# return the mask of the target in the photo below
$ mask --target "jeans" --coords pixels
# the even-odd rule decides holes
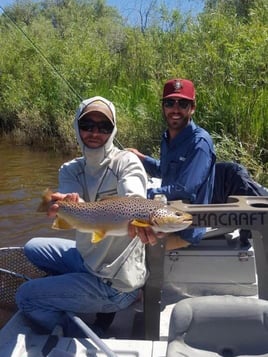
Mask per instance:
[[[113,288],[91,273],[84,266],[82,257],[76,248],[75,241],[58,238],[33,238],[25,245],[24,250],[26,256],[32,263],[52,275],[42,278],[33,279],[22,284],[19,288],[16,295],[16,301],[19,309],[28,317],[40,326],[50,331],[58,324],[64,325],[66,318],[65,311],[76,313],[81,313],[114,312],[126,308],[136,300],[138,293],[137,289],[130,293],[121,292]]]

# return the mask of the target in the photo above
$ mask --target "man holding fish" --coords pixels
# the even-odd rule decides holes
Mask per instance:
[[[25,254],[31,262],[48,273],[46,278],[30,280],[19,287],[16,297],[17,304],[27,317],[49,332],[58,324],[62,325],[65,335],[74,335],[74,327],[64,312],[83,313],[98,313],[95,328],[107,328],[112,321],[115,312],[127,307],[137,299],[140,289],[144,284],[148,275],[145,263],[145,251],[144,242],[154,244],[161,230],[169,232],[174,218],[177,222],[172,230],[182,229],[191,224],[191,216],[169,208],[159,201],[146,200],[147,177],[144,168],[137,156],[128,151],[118,149],[113,143],[116,132],[116,112],[113,104],[103,97],[96,96],[82,102],[75,116],[74,124],[77,140],[84,155],[62,165],[59,172],[59,188],[57,193],[45,192],[43,204],[53,203],[48,210],[48,216],[55,217],[54,228],[76,228],[75,241],[61,238],[33,238],[24,247]],[[138,237],[137,232],[142,232],[142,240]]]

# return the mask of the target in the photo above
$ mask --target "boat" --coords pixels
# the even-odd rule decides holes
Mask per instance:
[[[268,356],[268,197],[238,196],[231,196],[225,204],[195,205],[177,201],[172,202],[178,209],[191,213],[193,217],[193,226],[210,227],[205,237],[199,245],[166,252],[164,239],[155,246],[147,246],[147,260],[150,271],[150,276],[143,290],[143,297],[128,308],[117,313],[106,338],[99,338],[88,326],[94,316],[70,315],[74,322],[87,334],[87,338],[64,337],[58,325],[50,335],[38,331],[18,310],[14,315],[0,330],[0,357],[46,356],[51,357],[89,356],[174,357],[201,356],[212,357],[221,356],[225,357],[240,356]],[[8,276],[10,281],[15,281],[13,291],[9,293],[12,305],[12,297],[14,302],[14,289],[25,279],[42,276],[43,272],[35,269],[25,258],[21,247],[5,249],[0,253],[0,264],[1,290],[6,289],[3,276]],[[241,230],[250,231],[251,237],[248,245],[241,241]],[[4,254],[8,257],[4,262],[1,258]],[[17,259],[21,262],[15,266]],[[25,270],[21,269],[26,264]]]

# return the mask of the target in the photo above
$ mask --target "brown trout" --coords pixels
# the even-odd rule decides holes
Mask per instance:
[[[169,233],[182,230],[188,227],[192,222],[192,216],[188,213],[181,211],[176,208],[166,204],[159,200],[146,199],[138,196],[120,197],[113,197],[94,202],[84,202],[76,203],[69,200],[60,200],[52,202],[51,197],[52,191],[46,190],[43,196],[43,200],[37,211],[46,211],[50,203],[56,203],[59,207],[56,217],[52,225],[53,229],[75,229],[81,232],[85,232],[92,233],[92,243],[97,243],[107,236],[111,235],[118,236],[127,235],[128,231],[128,224],[130,223],[137,227],[146,227],[150,226],[155,232],[160,232]]]

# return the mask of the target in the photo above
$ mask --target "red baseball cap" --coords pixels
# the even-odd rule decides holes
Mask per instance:
[[[173,97],[182,98],[194,101],[195,99],[195,90],[193,82],[189,80],[185,79],[173,79],[168,81],[167,81],[164,86],[163,95],[163,99]]]

